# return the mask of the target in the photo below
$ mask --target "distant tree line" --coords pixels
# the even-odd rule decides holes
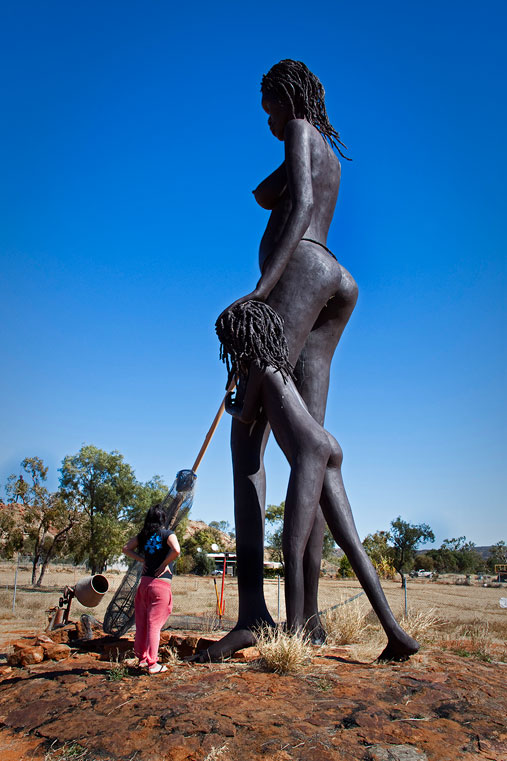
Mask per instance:
[[[417,562],[418,568],[439,573],[460,573],[464,574],[489,573],[495,573],[495,565],[502,564],[507,564],[507,544],[502,540],[490,547],[489,556],[485,559],[475,548],[475,544],[466,540],[465,536],[455,539],[445,539],[439,549],[429,550],[417,556]]]
[[[507,563],[507,544],[501,540],[490,548],[489,557],[485,559],[476,549],[476,545],[464,537],[445,539],[440,548],[426,550],[423,554],[417,551],[421,544],[434,541],[434,533],[427,524],[410,524],[398,516],[391,524],[391,531],[381,531],[368,535],[362,543],[379,573],[384,568],[389,572],[389,566],[399,574],[403,582],[404,576],[414,569],[430,571],[437,574],[444,573],[453,573],[472,574],[489,572],[494,573],[496,564]]]
[[[63,559],[86,564],[92,573],[100,573],[120,556],[125,541],[139,531],[149,507],[161,501],[169,490],[158,475],[145,483],[138,481],[132,468],[118,451],[107,452],[92,445],[85,445],[75,454],[64,458],[60,471],[59,489],[52,493],[45,487],[48,470],[40,457],[27,457],[21,463],[22,474],[10,474],[5,489],[7,502],[15,503],[15,509],[0,509],[0,557],[12,558],[16,552],[31,558],[33,585],[41,586],[49,562]],[[390,523],[390,531],[379,531],[366,537],[362,543],[381,577],[392,579],[397,572],[401,579],[415,567],[437,573],[453,572],[467,574],[486,572],[494,573],[495,565],[507,562],[507,544],[502,540],[491,547],[489,557],[485,559],[465,537],[444,540],[440,548],[417,552],[420,545],[434,540],[434,533],[427,524],[410,524],[399,516]],[[214,561],[207,556],[214,544],[224,551],[224,533],[233,539],[235,535],[226,521],[212,521],[209,526],[185,538],[187,521],[183,521],[176,530],[182,549],[177,565],[177,572],[205,574],[213,571]],[[267,505],[266,518],[272,530],[268,533],[267,543],[272,559],[283,563],[282,542],[284,502],[279,505]],[[330,531],[325,530],[323,556],[328,559],[335,557],[336,546]],[[347,559],[344,555],[338,563],[342,576],[354,575]]]
[[[145,483],[138,481],[132,468],[118,451],[107,452],[92,445],[84,445],[77,454],[65,457],[60,468],[59,488],[53,493],[46,488],[48,469],[40,457],[27,457],[21,463],[22,474],[10,474],[5,487],[6,502],[16,504],[14,509],[7,507],[0,510],[0,557],[8,559],[18,553],[31,558],[33,586],[41,586],[49,562],[63,559],[78,563],[86,563],[92,574],[102,572],[119,558],[124,542],[141,529],[147,509],[165,498],[168,488],[158,475]],[[176,532],[182,546],[182,553],[179,559],[182,572],[206,572],[206,553],[215,542],[220,547],[222,541],[221,530],[230,528],[226,522],[219,522],[185,540],[184,535],[186,523],[182,522]]]
[[[502,540],[491,547],[489,556],[486,560],[476,549],[475,544],[464,537],[444,540],[440,548],[427,550],[423,553],[418,552],[419,545],[435,541],[434,533],[428,524],[411,524],[399,516],[391,522],[389,531],[378,531],[367,536],[362,544],[381,578],[392,578],[399,573],[403,584],[406,575],[415,568],[440,573],[456,573],[471,574],[488,572],[494,573],[496,564],[507,563],[507,544]],[[267,536],[267,546],[270,550],[272,559],[283,563],[282,542],[284,503],[278,505],[268,505],[265,518],[273,529]],[[336,547],[333,537],[326,528],[323,557],[327,559],[332,558]],[[345,577],[355,575],[345,554],[339,561],[339,573]]]

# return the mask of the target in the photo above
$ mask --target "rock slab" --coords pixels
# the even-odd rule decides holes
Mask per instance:
[[[228,761],[458,761],[505,761],[507,753],[505,665],[481,662],[429,649],[405,663],[395,665],[359,663],[337,651],[316,649],[312,662],[300,675],[280,676],[262,671],[256,661],[207,664],[171,662],[168,672],[152,677],[136,667],[122,672],[91,654],[75,653],[61,662],[45,661],[22,668],[0,668],[0,721],[6,731],[56,744],[77,743],[93,758],[109,761],[202,761],[208,757]]]

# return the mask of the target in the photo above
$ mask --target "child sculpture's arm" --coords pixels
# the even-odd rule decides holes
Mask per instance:
[[[248,424],[253,423],[259,413],[261,402],[261,397],[260,393],[261,389],[263,373],[253,362],[249,368],[248,377],[241,376],[235,394],[231,392],[227,395],[225,403],[225,410],[231,415],[241,422]]]

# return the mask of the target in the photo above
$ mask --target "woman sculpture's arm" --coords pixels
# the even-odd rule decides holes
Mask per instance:
[[[311,125],[303,119],[294,119],[287,123],[284,134],[285,150],[285,163],[289,192],[291,200],[291,209],[282,234],[264,266],[262,274],[254,291],[234,302],[231,306],[250,300],[265,301],[282,275],[292,254],[300,242],[312,219],[313,207],[313,193],[311,169]]]

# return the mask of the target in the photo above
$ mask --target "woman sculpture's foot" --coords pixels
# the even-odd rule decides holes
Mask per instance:
[[[276,626],[271,618],[269,621],[260,621],[251,627],[253,628],[237,626],[220,640],[212,645],[207,649],[197,653],[187,660],[194,662],[200,662],[200,663],[221,661],[221,660],[229,657],[238,651],[248,647],[254,646],[256,642],[254,631],[264,626]]]
[[[236,628],[230,632],[217,642],[212,645],[207,649],[197,653],[187,660],[201,663],[221,661],[221,660],[229,657],[237,651],[255,645],[255,637],[252,631],[247,628]]]
[[[377,659],[378,662],[382,662],[405,661],[419,650],[420,646],[418,642],[403,631],[402,636],[400,636],[389,640],[386,646]]]
[[[327,635],[319,617],[318,614],[313,614],[306,622],[304,626],[304,632],[309,638],[312,644],[317,645],[323,645],[327,639]]]

